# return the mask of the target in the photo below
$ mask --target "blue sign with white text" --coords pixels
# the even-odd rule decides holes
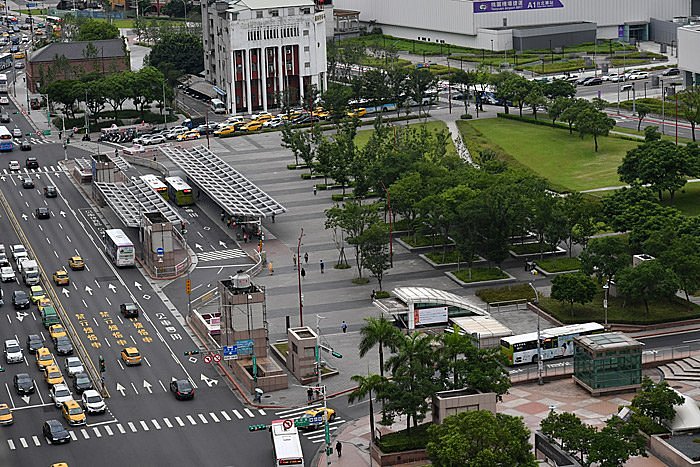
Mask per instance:
[[[240,340],[236,341],[237,353],[239,355],[253,355],[254,340],[250,339],[246,339],[244,340]]]

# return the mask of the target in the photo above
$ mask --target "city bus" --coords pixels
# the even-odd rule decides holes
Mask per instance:
[[[4,126],[0,126],[0,151],[6,152],[8,151],[12,151],[14,143],[13,142],[13,138],[11,132]]]
[[[145,182],[149,187],[161,195],[164,199],[168,200],[168,187],[160,178],[155,175],[149,174],[140,176],[141,180]]]
[[[303,467],[305,465],[299,437],[298,430],[291,420],[272,420],[270,427],[271,436],[273,447],[273,452],[275,461],[274,466],[279,467],[290,466],[290,465]],[[284,422],[291,423],[290,427],[285,430]]]
[[[0,93],[8,93],[8,81],[7,74],[3,73],[0,73]],[[5,55],[10,55],[10,59],[11,58],[11,54],[2,54]],[[1,64],[3,62],[1,61],[0,61]]]
[[[104,231],[105,235],[105,252],[116,267],[129,267],[135,265],[135,249],[133,244],[131,241],[121,229],[108,229]]]
[[[603,332],[605,327],[595,322],[590,322],[546,329],[540,332],[540,343],[542,360],[573,356],[574,350],[573,339],[578,336],[588,335]],[[538,358],[537,345],[537,332],[529,333],[505,337],[500,341],[501,350],[508,360],[510,365],[516,365],[532,363],[536,363]]]
[[[195,203],[195,201],[192,188],[179,177],[177,176],[170,177],[166,177],[165,182],[167,186],[168,198],[173,201],[176,205],[181,206],[191,205]]]
[[[46,23],[53,25],[59,25],[59,27],[62,23],[62,18],[61,18],[57,16],[46,16],[45,19]]]
[[[0,54],[0,69],[4,69],[11,68],[13,65],[13,57],[11,53],[4,53]],[[7,79],[5,75],[5,83],[7,86]],[[3,92],[7,92],[7,87],[6,90]]]

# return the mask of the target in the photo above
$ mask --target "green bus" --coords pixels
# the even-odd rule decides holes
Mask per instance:
[[[168,198],[173,201],[179,206],[185,206],[194,204],[195,202],[192,188],[179,177],[177,176],[170,177],[166,177],[165,182],[167,186],[168,194]]]

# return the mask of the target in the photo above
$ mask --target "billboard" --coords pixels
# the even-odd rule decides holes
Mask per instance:
[[[414,326],[444,323],[448,321],[448,307],[443,307],[420,309],[414,309]]]
[[[473,13],[502,12],[528,10],[536,10],[558,8],[563,8],[564,6],[560,0],[490,0],[486,1],[477,1],[473,2]]]

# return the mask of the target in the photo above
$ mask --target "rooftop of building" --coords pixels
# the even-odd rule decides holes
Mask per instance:
[[[640,342],[620,332],[611,332],[609,333],[595,334],[577,337],[576,339],[579,344],[594,351],[611,350],[617,348],[633,348],[643,346]]]
[[[223,0],[223,3],[228,3],[230,9],[239,11],[246,10],[264,10],[295,7],[315,7],[315,2],[312,0]]]
[[[86,41],[64,42],[53,42],[37,50],[31,54],[29,62],[53,62],[57,56],[59,57],[63,56],[69,60],[82,60],[87,58],[86,49],[90,43],[96,50],[96,59],[107,58],[118,58],[127,56],[127,50],[125,44],[122,39],[110,39],[106,40]]]

